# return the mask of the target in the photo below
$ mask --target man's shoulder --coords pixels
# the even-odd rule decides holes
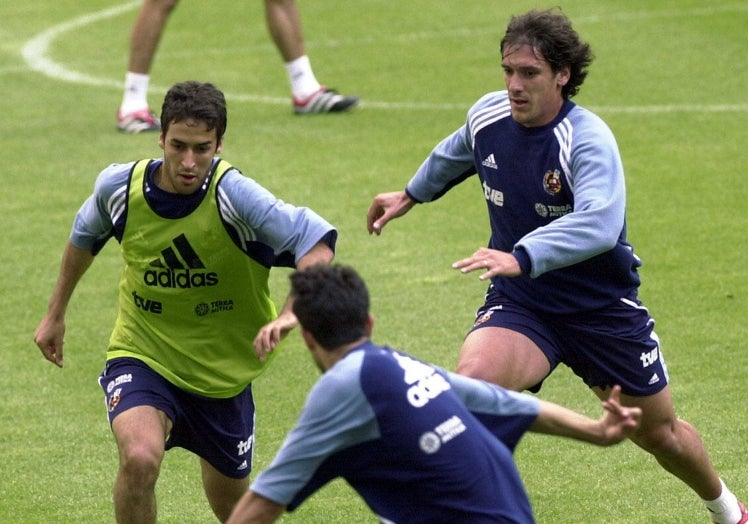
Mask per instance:
[[[494,110],[509,110],[509,105],[508,92],[505,90],[500,90],[487,93],[480,97],[471,107],[469,111],[469,114]]]
[[[127,185],[133,167],[136,161],[124,163],[113,163],[101,170],[96,180],[96,192],[101,195],[111,195],[118,191],[122,187]]]
[[[468,111],[467,120],[467,125],[471,134],[475,136],[480,130],[493,123],[507,118],[511,116],[511,110],[507,90],[488,93],[484,95],[474,103]]]
[[[574,142],[578,144],[589,140],[613,144],[616,142],[612,131],[606,122],[597,114],[591,110],[575,104],[567,114],[565,119],[571,124],[573,130]]]

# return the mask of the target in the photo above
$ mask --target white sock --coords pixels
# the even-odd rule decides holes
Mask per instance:
[[[293,96],[298,99],[304,99],[318,91],[321,87],[314,74],[309,59],[306,54],[292,61],[285,63]]]
[[[733,524],[738,522],[741,518],[741,514],[737,498],[727,487],[720,478],[722,489],[719,497],[711,501],[702,500],[711,514],[711,518],[718,524]]]
[[[148,108],[147,94],[150,76],[146,74],[127,72],[125,79],[125,86],[123,98],[120,107],[120,111],[124,114]]]

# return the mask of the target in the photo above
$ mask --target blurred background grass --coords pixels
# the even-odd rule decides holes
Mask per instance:
[[[196,79],[214,82],[228,94],[229,124],[223,156],[286,201],[310,206],[340,228],[337,261],[356,266],[369,283],[377,324],[374,338],[451,369],[485,288],[477,279],[456,274],[449,265],[488,240],[487,222],[480,190],[470,180],[435,204],[421,207],[374,239],[365,232],[365,214],[375,193],[401,188],[435,143],[462,123],[468,106],[483,93],[503,87],[497,46],[510,15],[546,5],[525,1],[336,1],[300,2],[308,48],[316,74],[322,82],[363,99],[353,114],[305,118],[292,116],[285,72],[265,30],[261,2],[182,2],[171,17],[152,71],[151,103],[156,110],[167,87],[179,80]],[[11,523],[112,521],[111,487],[118,460],[96,382],[114,317],[120,262],[116,243],[106,247],[80,285],[69,309],[65,370],[59,370],[42,359],[31,338],[46,307],[75,211],[91,191],[96,175],[106,164],[159,155],[155,135],[127,136],[115,132],[114,121],[127,61],[128,37],[139,3],[108,0],[40,0],[0,4],[1,141],[6,158],[0,194],[2,216],[0,329],[6,365],[0,376],[0,520]],[[641,296],[655,318],[671,374],[678,413],[698,427],[723,478],[746,500],[748,484],[743,465],[747,444],[745,399],[748,226],[746,167],[748,8],[746,2],[574,0],[561,5],[598,56],[576,102],[598,111],[617,135],[627,173],[629,235],[643,261]],[[630,443],[606,450],[530,434],[517,451],[517,459],[540,522],[680,523],[707,520],[696,497]],[[255,473],[269,463],[318,375],[296,334],[290,335],[273,367],[254,384],[258,404]],[[203,497],[196,458],[177,449],[167,456],[159,483],[160,522],[210,522],[213,517]],[[347,486],[336,481],[283,521],[311,523],[372,522],[376,520]],[[595,416],[600,412],[596,400],[565,367],[548,379],[540,395]],[[288,271],[273,271],[273,293],[280,304],[286,295]]]

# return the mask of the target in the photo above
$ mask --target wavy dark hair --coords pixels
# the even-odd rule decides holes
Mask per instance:
[[[290,274],[291,288],[290,296],[293,300],[292,309],[302,327],[311,333],[319,344],[326,350],[333,350],[349,343],[354,342],[367,335],[367,322],[370,304],[369,293],[363,280],[352,268],[340,265],[325,265],[319,264]]]
[[[551,69],[555,73],[568,66],[570,70],[570,77],[568,82],[562,89],[562,95],[566,100],[577,94],[588,73],[588,68],[594,58],[589,45],[581,40],[578,34],[573,28],[571,22],[558,8],[545,10],[533,10],[521,15],[513,16],[510,20],[505,34],[501,41],[501,47],[502,57],[507,48],[525,45],[530,45],[550,65]]]
[[[162,105],[161,118],[162,131],[165,136],[172,122],[179,122],[190,119],[204,122],[209,130],[216,129],[217,141],[221,141],[225,133],[227,125],[227,109],[224,95],[217,87],[210,83],[203,83],[196,81],[187,81],[173,85],[166,94]]]

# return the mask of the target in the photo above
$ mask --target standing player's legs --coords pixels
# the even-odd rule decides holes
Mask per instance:
[[[128,133],[135,133],[160,130],[159,120],[149,107],[147,96],[150,79],[150,71],[165,25],[178,0],[144,0],[135,22],[132,27],[130,39],[130,51],[127,72],[125,76],[125,86],[122,100],[117,113],[118,129]]]
[[[306,54],[305,50],[302,25],[298,9],[295,0],[265,0],[265,8],[266,24],[272,39],[286,64]]]
[[[301,19],[296,0],[265,0],[265,10],[266,24],[272,39],[280,54],[287,72],[291,89],[294,111],[298,114],[325,113],[346,111],[352,109],[358,102],[358,97],[340,95],[334,90],[321,85],[314,74],[309,57],[306,53]]]
[[[153,60],[165,26],[171,12],[178,0],[144,0],[143,4],[132,28],[130,42],[130,53],[128,67],[129,72],[143,74],[149,74]]]
[[[155,486],[165,452],[165,441],[171,427],[171,422],[163,412],[151,406],[135,406],[118,414],[112,421],[112,430],[117,443],[119,454],[119,467],[114,488],[114,502],[116,519],[119,524],[130,523],[156,523],[157,509],[155,491]]]

